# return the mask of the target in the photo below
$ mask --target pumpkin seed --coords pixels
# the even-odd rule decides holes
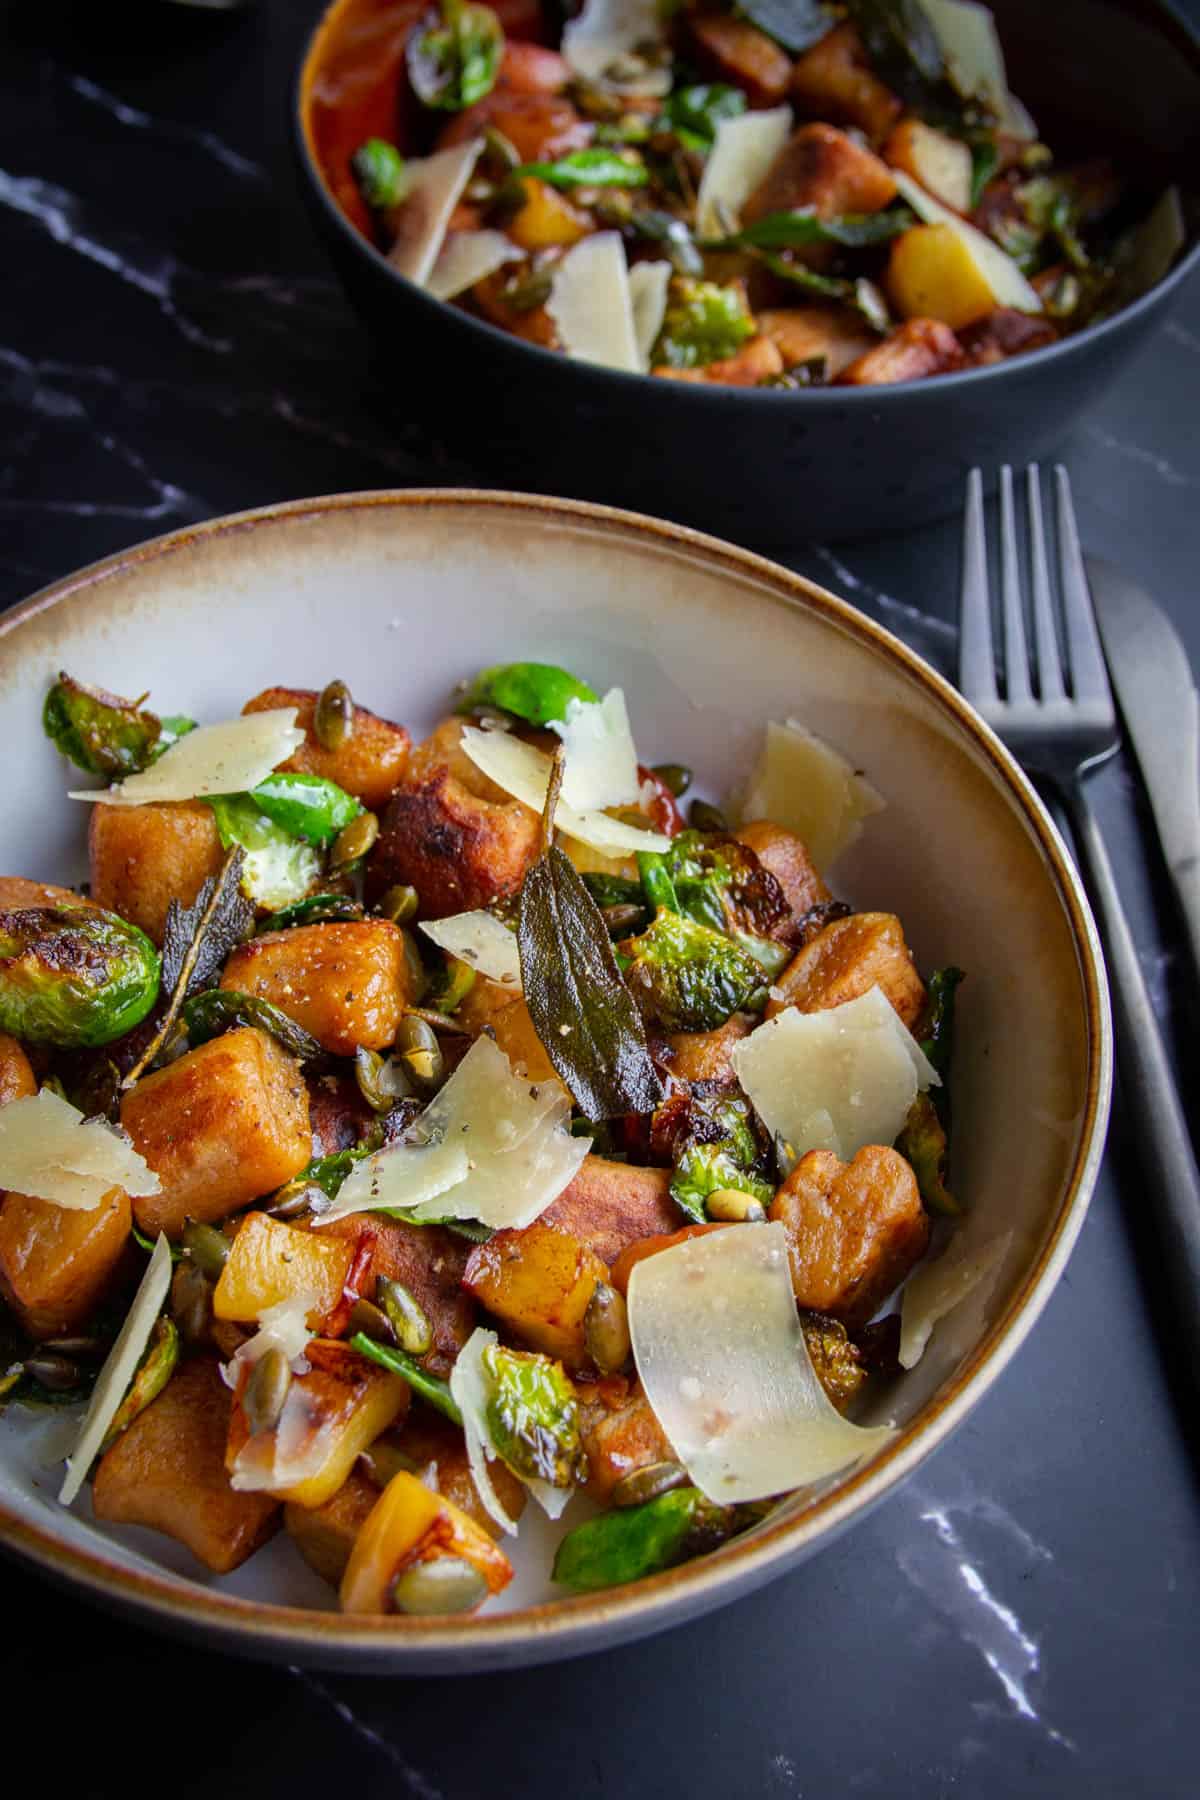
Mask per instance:
[[[355,1077],[360,1093],[372,1110],[380,1115],[388,1113],[398,1101],[412,1095],[412,1087],[405,1064],[397,1057],[386,1058],[360,1045],[355,1053]]]
[[[403,989],[410,1007],[417,1005],[427,992],[429,985],[429,975],[426,969],[417,940],[412,932],[406,929],[402,933],[404,962]]]
[[[212,1287],[196,1263],[185,1257],[178,1263],[173,1276],[170,1294],[170,1309],[182,1339],[192,1345],[207,1342],[212,1318]]]
[[[462,1558],[441,1556],[430,1561],[415,1563],[397,1577],[392,1588],[392,1602],[396,1611],[408,1614],[443,1614],[464,1612],[476,1608],[487,1596],[487,1583],[478,1570]]]
[[[610,1491],[610,1504],[615,1508],[628,1508],[643,1505],[674,1489],[687,1484],[689,1479],[686,1469],[676,1462],[667,1460],[643,1465],[621,1478]]]
[[[328,751],[337,751],[347,742],[354,730],[354,707],[349,688],[343,680],[336,679],[329,682],[318,697],[314,713],[314,733],[320,745]]]
[[[584,1331],[586,1347],[593,1361],[602,1374],[614,1374],[624,1367],[632,1351],[626,1304],[621,1294],[606,1282],[597,1281],[584,1314]]]
[[[385,1439],[378,1439],[360,1454],[359,1460],[370,1480],[381,1489],[385,1488],[397,1473],[416,1473],[421,1465],[402,1451],[397,1445]]]
[[[680,798],[688,792],[693,779],[693,772],[688,766],[668,763],[653,766],[652,772],[670,791],[675,798]]]
[[[215,1282],[220,1276],[230,1253],[230,1242],[224,1233],[209,1224],[190,1219],[185,1224],[182,1236],[183,1247],[194,1263],[206,1277]]]
[[[397,1345],[411,1355],[418,1356],[426,1354],[432,1346],[433,1340],[432,1326],[428,1316],[408,1288],[391,1278],[379,1276],[376,1285],[376,1298],[390,1325]]]
[[[600,909],[610,936],[615,937],[624,937],[645,919],[646,909],[642,904],[631,903],[615,903]]]
[[[708,1196],[705,1205],[710,1220],[735,1223],[762,1222],[766,1216],[765,1208],[755,1196],[736,1189],[719,1189]]]
[[[69,1357],[81,1358],[87,1360],[101,1359],[106,1355],[111,1345],[96,1337],[84,1335],[71,1335],[42,1341],[40,1348],[44,1351],[53,1351]]]
[[[270,1217],[289,1220],[302,1216],[312,1210],[317,1201],[327,1201],[327,1196],[318,1184],[302,1176],[285,1184],[278,1190],[272,1203],[264,1209]]]
[[[380,830],[378,817],[372,812],[364,811],[351,820],[338,834],[333,843],[330,853],[330,868],[335,871],[347,868],[367,855],[377,840]]]
[[[414,887],[402,884],[396,884],[388,889],[381,898],[377,910],[380,916],[402,926],[415,916],[419,905],[419,897]]]
[[[710,803],[696,798],[689,807],[689,821],[694,830],[727,833],[729,828],[725,814],[718,808]]]
[[[390,1319],[384,1311],[369,1301],[359,1298],[354,1304],[350,1312],[346,1335],[350,1336],[360,1332],[378,1342],[390,1344],[395,1342],[395,1335]]]
[[[288,1358],[280,1348],[273,1346],[268,1348],[254,1366],[242,1398],[242,1410],[251,1434],[257,1435],[272,1428],[279,1422],[293,1378]]]
[[[409,1014],[402,1019],[396,1037],[396,1049],[404,1069],[419,1089],[430,1090],[440,1085],[445,1075],[445,1057],[436,1034],[431,1026],[424,1020]]]
[[[43,1350],[25,1359],[24,1372],[39,1385],[50,1392],[66,1392],[79,1387],[82,1377],[81,1370],[76,1362],[62,1354]]]

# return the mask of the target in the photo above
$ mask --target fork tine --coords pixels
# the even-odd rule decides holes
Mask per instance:
[[[1001,597],[1006,669],[1005,676],[1007,700],[1011,704],[1026,703],[1032,699],[1014,513],[1012,471],[1007,464],[1000,469],[1001,561]]]
[[[1043,702],[1059,701],[1065,698],[1060,649],[1055,624],[1041,497],[1040,471],[1035,463],[1027,469],[1027,488],[1034,625],[1040,697]]]
[[[974,468],[968,475],[963,547],[963,564],[960,597],[959,686],[969,700],[981,707],[998,699],[990,613],[982,480],[981,470]]]
[[[1096,627],[1093,606],[1087,582],[1067,471],[1062,465],[1055,465],[1059,573],[1065,620],[1073,696],[1078,701],[1103,701],[1112,704],[1110,683]]]

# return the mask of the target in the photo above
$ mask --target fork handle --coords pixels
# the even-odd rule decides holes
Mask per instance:
[[[1164,1273],[1172,1289],[1174,1322],[1181,1334],[1192,1378],[1200,1381],[1200,1176],[1161,1032],[1116,885],[1109,856],[1083,782],[1076,780],[1066,793],[1089,892],[1098,912],[1114,997],[1122,1098],[1137,1131],[1137,1151],[1148,1176],[1142,1193],[1157,1227]]]

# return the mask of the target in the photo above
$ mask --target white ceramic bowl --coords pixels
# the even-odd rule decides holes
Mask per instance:
[[[462,1671],[555,1659],[644,1635],[712,1608],[789,1568],[879,1500],[957,1426],[1020,1346],[1059,1277],[1081,1223],[1102,1152],[1112,1048],[1101,960],[1087,906],[1052,824],[1012,760],[955,692],[897,640],[834,596],[747,552],[647,519],[578,504],[491,493],[410,491],[312,500],[225,519],[157,540],[56,584],[0,620],[0,735],[6,751],[3,872],[59,880],[82,875],[84,821],[39,723],[43,693],[57,669],[204,719],[233,715],[250,694],[271,683],[317,686],[339,674],[360,700],[422,733],[466,672],[525,655],[581,669],[597,687],[623,686],[643,757],[692,764],[700,791],[719,797],[749,767],[766,719],[797,716],[852,755],[889,801],[836,872],[835,888],[858,905],[898,912],[921,967],[953,962],[966,969],[955,1068],[955,1182],[971,1208],[966,1230],[979,1241],[1011,1233],[997,1282],[941,1322],[921,1363],[886,1401],[902,1428],[884,1452],[816,1497],[788,1502],[764,1525],[705,1558],[627,1588],[585,1597],[554,1598],[544,1541],[527,1531],[522,1571],[500,1610],[463,1621],[344,1619],[283,1537],[230,1578],[207,1577],[173,1541],[58,1507],[58,1470],[46,1468],[45,1425],[13,1412],[0,1423],[0,1540],[106,1604],[249,1654],[380,1671]]]

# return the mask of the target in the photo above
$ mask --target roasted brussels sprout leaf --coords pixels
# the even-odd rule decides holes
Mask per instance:
[[[60,906],[0,910],[0,1031],[31,1042],[66,1048],[84,1048],[105,1044],[123,1035],[141,1021],[153,1006],[159,994],[160,960],[153,943],[139,928],[100,908]]]
[[[426,1371],[418,1360],[401,1350],[382,1344],[359,1331],[349,1338],[351,1348],[408,1381],[414,1392],[461,1428],[463,1422],[461,1411],[452,1396],[447,1383]]]
[[[713,83],[679,88],[664,101],[662,115],[656,123],[657,128],[670,130],[686,148],[705,152],[714,142],[718,125],[723,120],[739,116],[746,110],[747,99],[740,89],[725,84]]]
[[[918,0],[845,0],[845,8],[856,26],[872,69],[913,108],[932,107],[940,114],[953,107],[957,96],[948,78],[940,43],[930,20]]]
[[[164,1314],[156,1321],[151,1338],[129,1388],[115,1413],[98,1452],[102,1455],[163,1390],[174,1371],[179,1359],[180,1349],[179,1333],[172,1319]]]
[[[487,95],[494,86],[504,49],[504,33],[496,14],[487,6],[466,0],[442,0],[440,8],[431,10],[408,37],[406,51],[408,74],[415,95],[426,106],[437,110],[462,111]]]
[[[985,189],[995,173],[999,163],[999,149],[995,137],[989,134],[975,135],[971,143],[972,167],[970,205],[973,210],[978,205]]]
[[[664,1097],[661,1080],[650,1056],[643,1020],[620,974],[604,921],[581,877],[561,850],[552,845],[527,873],[522,889],[517,933],[524,994],[536,1032],[556,1070],[573,1095],[583,1114],[592,1121],[652,1111]]]
[[[521,1352],[494,1345],[484,1350],[481,1363],[493,1386],[487,1405],[487,1418],[496,1451],[513,1472],[524,1480],[543,1480],[558,1488],[569,1488],[586,1479],[587,1467],[580,1435],[578,1402],[575,1390],[560,1363],[541,1353]]]
[[[407,196],[412,183],[403,157],[395,146],[381,138],[370,138],[359,146],[350,159],[351,170],[365,204],[373,211],[384,211],[400,206]]]
[[[673,278],[661,330],[651,355],[651,365],[681,369],[696,368],[730,358],[755,332],[755,323],[742,288],[737,285],[722,286],[714,282],[681,276]]]
[[[315,845],[329,844],[343,828],[365,810],[360,802],[333,782],[319,776],[301,772],[279,771],[269,776],[247,796],[267,818],[289,835]]]
[[[857,1346],[849,1339],[844,1324],[820,1314],[807,1312],[800,1315],[805,1341],[814,1371],[830,1402],[843,1413],[864,1385],[868,1372]]]
[[[320,923],[361,921],[365,915],[363,905],[350,895],[333,892],[311,894],[267,917],[260,927],[260,931],[275,931]]]
[[[746,1172],[731,1155],[718,1144],[689,1143],[680,1156],[670,1188],[671,1196],[690,1218],[701,1223],[709,1219],[705,1201],[715,1192],[730,1190],[744,1193],[759,1201],[764,1208],[771,1203],[775,1191],[769,1184]]]
[[[649,208],[636,210],[625,223],[625,229],[638,236],[660,245],[677,273],[688,276],[703,275],[704,260],[685,221],[670,213]]]
[[[535,177],[554,187],[566,190],[582,187],[636,187],[645,185],[649,178],[646,167],[635,154],[611,148],[590,148],[568,153],[554,161],[522,164],[513,171],[511,179]]]
[[[554,665],[529,662],[522,662],[485,668],[467,685],[457,710],[467,714],[484,705],[508,712],[536,726],[544,726],[565,720],[568,703],[573,699],[593,703],[599,698],[591,687],[567,671]]]
[[[63,671],[48,692],[43,709],[43,729],[60,751],[82,770],[116,780],[145,769],[153,761],[163,730],[162,720],[139,704],[78,682]]]
[[[922,1093],[915,1098],[895,1148],[912,1166],[922,1201],[928,1211],[943,1216],[960,1216],[962,1208],[945,1185],[948,1143],[946,1129],[930,1094]]]
[[[764,939],[791,916],[787,900],[775,876],[761,864],[754,851],[730,836],[689,830],[676,836],[664,858],[678,901],[678,909],[699,924],[716,929]],[[756,946],[750,948],[760,961],[770,962],[770,955]]]
[[[736,1509],[716,1506],[694,1487],[676,1488],[639,1507],[614,1509],[573,1529],[558,1544],[551,1579],[575,1591],[584,1592],[619,1585],[653,1574],[716,1547],[736,1530]]]
[[[831,8],[820,0],[743,0],[737,9],[762,31],[796,56],[812,47],[828,34],[837,20]]]
[[[725,1023],[732,1013],[743,1008],[764,985],[764,973],[754,958],[728,937],[683,915],[661,910],[645,932],[619,946],[628,963],[624,977],[644,1016],[669,1032],[710,1031]]]
[[[746,247],[779,250],[818,244],[834,244],[847,248],[863,248],[886,242],[907,230],[915,223],[914,214],[903,208],[870,214],[852,214],[823,218],[811,206],[767,214],[711,247],[728,248]]]
[[[247,898],[270,911],[292,904],[305,897],[320,875],[322,862],[317,850],[276,822],[260,808],[255,794],[235,794],[210,797],[206,802],[213,810],[222,844],[227,849],[239,844],[246,853],[241,872],[241,886]]]
[[[948,966],[931,974],[927,989],[927,1006],[920,1046],[945,1085],[952,1053],[957,988],[965,978],[963,971],[955,966]]]
[[[890,329],[891,319],[881,290],[867,278],[852,279],[828,275],[789,259],[785,254],[764,250],[755,250],[751,253],[774,274],[816,296],[841,302],[856,312],[871,329],[883,333]]]
[[[184,1004],[181,1015],[190,1044],[193,1048],[229,1030],[240,1027],[255,1027],[268,1033],[287,1051],[302,1063],[311,1067],[327,1061],[326,1054],[318,1040],[281,1010],[261,997],[228,989],[214,988],[198,994]]]

